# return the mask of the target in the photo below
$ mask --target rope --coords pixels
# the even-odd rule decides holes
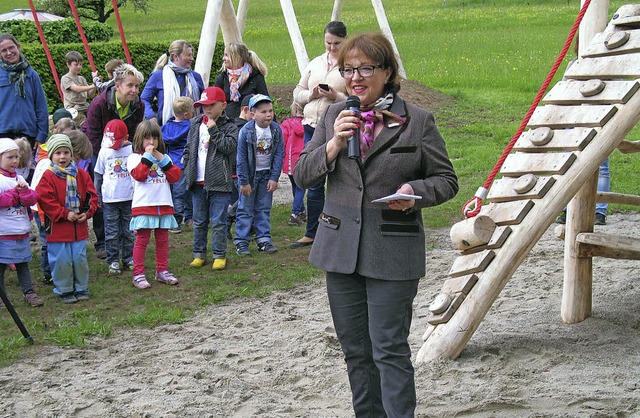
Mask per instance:
[[[127,43],[125,38],[124,31],[117,4],[117,0],[112,0],[113,8],[117,23],[120,36],[124,51],[126,59],[128,64],[132,64],[132,62]]]
[[[74,0],[68,0],[75,22],[82,40],[84,47],[92,72],[97,72],[96,67],[90,49],[87,39],[81,25],[78,13],[75,4]]]
[[[33,0],[29,0],[29,3],[41,42],[43,46],[50,67],[52,71],[52,74],[58,90],[61,100],[63,100],[63,93],[61,88],[60,81],[52,56],[47,43],[40,23],[38,18],[36,9],[34,5]]]
[[[533,113],[540,102],[548,87],[565,57],[572,43],[576,33],[589,5],[591,0],[586,0],[583,5],[576,19],[560,54],[556,60],[524,118],[519,128],[510,141],[482,187],[479,188],[473,198],[466,202],[462,209],[463,213],[466,218],[470,218],[476,216],[480,211],[482,206],[482,202],[486,197],[489,189],[498,172],[520,136],[524,131]]]

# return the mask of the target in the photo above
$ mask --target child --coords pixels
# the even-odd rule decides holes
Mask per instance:
[[[120,59],[113,59],[108,61],[105,65],[105,69],[106,73],[110,78],[107,82],[103,82],[97,71],[92,72],[92,79],[96,88],[98,93],[102,92],[115,83],[115,69],[124,63],[124,61]]]
[[[15,264],[17,272],[19,283],[25,299],[31,306],[40,306],[45,302],[34,292],[31,279],[28,263],[32,259],[29,238],[31,227],[28,208],[37,201],[37,195],[35,191],[29,188],[24,178],[16,173],[20,157],[18,145],[11,138],[0,138],[0,286],[5,293],[4,278],[4,272],[9,264]]]
[[[63,91],[64,103],[64,107],[68,109],[73,108],[77,110],[80,114],[85,114],[89,106],[89,102],[87,98],[93,96],[95,90],[95,86],[87,84],[86,79],[81,74],[83,57],[78,51],[70,51],[65,56],[67,65],[69,70],[61,79],[61,86]]]
[[[184,153],[186,186],[192,193],[193,198],[194,232],[194,241],[193,246],[194,260],[189,264],[193,267],[201,267],[205,264],[208,226],[212,223],[212,236],[213,270],[222,270],[227,266],[226,255],[227,248],[226,231],[226,212],[232,189],[232,162],[236,155],[238,131],[234,123],[224,112],[226,105],[226,98],[223,90],[218,87],[208,87],[202,94],[200,100],[194,104],[196,108],[202,106],[203,115],[192,119],[188,137],[188,142]]]
[[[278,251],[272,243],[270,231],[270,213],[272,205],[273,192],[277,189],[279,176],[282,169],[284,154],[284,147],[281,129],[277,123],[273,121],[274,115],[272,101],[268,96],[258,94],[251,98],[249,105],[252,118],[240,131],[238,140],[237,169],[240,196],[236,222],[236,236],[234,240],[237,254],[242,256],[249,255],[250,230],[253,222],[256,232],[256,240],[259,251],[269,253]]]
[[[53,134],[46,143],[49,157],[51,161],[49,169],[44,172],[36,188],[39,208],[44,212],[46,237],[48,255],[54,286],[54,292],[60,296],[63,303],[74,303],[80,300],[89,299],[88,280],[89,269],[86,254],[86,241],[88,237],[87,220],[92,217],[97,208],[97,194],[89,174],[84,170],[77,167],[75,160],[80,158],[73,153],[73,146],[68,136],[64,134]]]
[[[292,117],[284,119],[281,124],[284,141],[284,146],[285,150],[283,166],[283,173],[287,174],[290,180],[293,197],[293,201],[292,212],[288,221],[288,225],[295,226],[303,225],[306,221],[306,215],[304,203],[304,198],[305,190],[298,187],[293,177],[295,166],[304,147],[304,130],[302,125],[303,107],[294,101],[291,106]]]
[[[135,239],[130,227],[132,212],[133,187],[129,171],[127,169],[127,159],[132,153],[132,147],[128,139],[128,130],[126,125],[121,119],[112,119],[105,127],[102,147],[99,152],[94,172],[94,181],[98,194],[99,202],[103,207],[105,230],[105,242],[110,274],[121,274],[120,259],[122,262],[122,266],[133,271],[133,247]]]
[[[171,118],[163,124],[161,130],[163,139],[167,148],[167,152],[173,163],[182,170],[185,168],[182,159],[187,140],[189,130],[191,125],[189,120],[194,116],[194,103],[192,98],[182,96],[175,99],[173,103],[173,112],[176,116]],[[184,170],[179,181],[171,186],[175,216],[179,227],[168,231],[176,234],[181,232],[180,226],[183,221],[188,222],[192,219],[193,213],[193,208],[190,191],[186,190],[185,183],[185,177]]]
[[[133,284],[136,288],[143,289],[151,287],[145,276],[145,252],[153,229],[156,242],[156,267],[155,280],[161,283],[172,285],[178,284],[178,280],[168,269],[168,229],[177,227],[177,223],[173,215],[172,199],[169,184],[177,182],[181,175],[181,170],[172,163],[168,155],[164,154],[166,148],[161,136],[160,127],[153,121],[145,120],[138,125],[135,133],[133,143],[133,153],[128,158],[127,166],[133,181],[134,194],[133,192],[131,229],[135,231],[136,237],[133,252],[134,267],[133,272]]]

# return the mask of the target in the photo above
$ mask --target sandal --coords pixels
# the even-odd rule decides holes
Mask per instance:
[[[135,275],[132,280],[134,287],[138,288],[139,289],[143,289],[150,288],[151,286],[147,280],[144,274],[138,274],[140,275]]]

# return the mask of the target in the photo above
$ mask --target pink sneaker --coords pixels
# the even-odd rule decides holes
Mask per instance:
[[[163,283],[169,285],[177,285],[178,281],[176,277],[171,273],[167,270],[166,270],[162,272],[156,272],[155,276],[155,280],[161,283]]]
[[[138,274],[140,275],[135,275],[132,280],[134,287],[138,288],[139,289],[143,289],[150,288],[151,286],[147,280],[144,274]]]

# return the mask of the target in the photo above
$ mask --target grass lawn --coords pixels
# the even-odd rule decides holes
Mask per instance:
[[[483,182],[516,129],[564,43],[579,8],[578,0],[492,0],[450,0],[445,3],[440,0],[384,1],[385,9],[409,78],[453,96],[453,103],[433,110],[460,179],[461,190],[456,198],[444,205],[424,211],[425,224],[430,227],[446,227],[461,218],[460,208]],[[55,301],[48,288],[41,288],[40,293],[49,298],[43,309],[28,308],[20,301],[16,302],[20,315],[39,344],[81,345],[88,335],[108,335],[113,327],[134,325],[149,326],[163,322],[184,321],[194,309],[234,297],[255,296],[309,282],[320,273],[306,263],[306,251],[287,250],[287,244],[301,235],[302,229],[285,226],[289,208],[277,207],[274,211],[274,238],[281,251],[272,256],[260,254],[242,260],[230,253],[230,269],[215,274],[206,269],[196,270],[186,267],[191,258],[191,232],[171,237],[171,267],[182,281],[178,289],[157,285],[147,292],[139,292],[130,285],[130,277],[124,274],[117,278],[108,276],[106,262],[96,262],[90,250],[92,301],[65,307]],[[250,2],[244,40],[269,66],[268,84],[294,85],[299,77],[295,56],[278,1]],[[169,43],[175,39],[198,40],[206,2],[187,0],[180,4],[179,13],[171,0],[150,0],[148,14],[134,13],[131,7],[121,9],[127,40],[151,40]],[[314,2],[293,0],[309,58],[323,52],[322,29],[331,16],[333,1]],[[637,158],[615,152],[611,156],[612,191],[640,194],[640,186],[633,175],[640,169]],[[376,29],[377,24],[370,0],[350,0],[345,2],[342,19],[352,33]],[[0,363],[30,352],[8,314],[0,309]],[[26,0],[4,0],[0,5],[0,13],[29,6]],[[7,273],[7,289],[15,300],[19,293],[13,273]],[[35,282],[40,284],[38,264],[35,260],[31,266]],[[609,15],[626,2],[612,1]],[[631,139],[640,139],[640,134],[633,130]],[[154,265],[150,247],[148,257],[149,265]],[[613,205],[612,210],[632,209]]]

